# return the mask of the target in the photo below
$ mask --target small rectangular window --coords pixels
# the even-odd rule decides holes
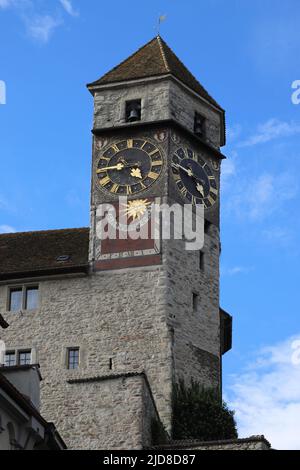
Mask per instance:
[[[20,351],[18,354],[18,365],[26,365],[31,364],[31,351],[29,350],[27,351]]]
[[[9,311],[13,311],[14,312],[22,310],[22,306],[23,292],[22,288],[16,288],[10,290],[9,307]]]
[[[198,298],[199,300],[198,294],[194,293],[193,294],[193,311],[197,311],[198,309]]]
[[[205,135],[205,124],[206,120],[205,117],[200,114],[196,112],[195,111],[194,120],[194,132],[197,136],[202,137],[206,136]]]
[[[29,288],[26,288],[25,296],[26,294],[25,303],[25,309],[28,310],[36,310],[38,307],[38,287],[28,287]]]
[[[141,101],[140,99],[138,100],[134,100],[128,101],[126,102],[125,113],[126,122],[131,122],[140,121],[141,119]]]
[[[6,352],[4,358],[5,363],[5,367],[11,367],[16,365],[16,356],[15,351],[10,351],[12,352]]]
[[[207,220],[205,220],[204,228],[205,232],[205,234],[209,234],[210,232],[211,224],[212,223]]]
[[[68,369],[78,369],[79,365],[79,348],[71,348],[69,349],[68,350],[67,365]]]

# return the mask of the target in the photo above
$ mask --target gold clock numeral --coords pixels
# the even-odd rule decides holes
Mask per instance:
[[[190,202],[194,205],[196,205],[196,199],[193,195],[192,197],[192,201]]]
[[[148,154],[150,157],[156,154],[157,152],[158,154],[158,149],[156,149],[148,153]]]
[[[161,166],[162,165],[162,161],[160,160],[158,161],[154,161],[152,162],[152,166]]]
[[[217,189],[216,189],[212,187],[210,187],[210,192],[216,195],[218,195],[218,193]]]
[[[216,177],[212,176],[207,177],[210,179],[208,180],[215,180],[215,178]]]
[[[147,143],[147,141],[144,141],[145,142],[142,144],[141,148],[142,150]]]
[[[132,190],[131,186],[127,185],[126,188],[127,195],[131,195],[132,194]]]
[[[133,146],[133,139],[128,139],[127,142],[127,148],[132,148]]]
[[[180,175],[178,174],[174,174],[173,172],[173,174],[175,181],[176,182],[180,181]]]
[[[113,184],[112,189],[111,187],[111,192],[113,193],[117,193],[118,190],[120,186],[118,185],[120,184],[115,184],[117,183]]]
[[[110,182],[110,178],[107,176],[105,176],[105,177],[99,180],[99,182],[101,186],[105,186]]]
[[[111,147],[111,149],[112,147],[115,152],[119,152],[119,148],[118,148],[117,144],[113,144]]]
[[[187,193],[187,189],[184,187],[180,189],[181,194],[185,197],[186,197]]]
[[[140,182],[140,185],[142,189],[146,189],[147,188],[145,184],[142,182]]]
[[[212,206],[215,202],[215,200],[210,196],[212,195],[208,195],[207,200],[208,198],[208,200],[211,204]]]
[[[159,175],[157,173],[153,172],[150,171],[148,175],[148,177],[155,180],[157,179]]]
[[[109,160],[111,159],[108,157],[101,156],[100,160],[110,161]]]

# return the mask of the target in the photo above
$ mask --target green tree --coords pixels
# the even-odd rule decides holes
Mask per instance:
[[[221,400],[217,390],[210,388],[203,388],[197,382],[192,381],[190,386],[186,387],[183,381],[181,381],[174,386],[173,395],[173,439],[177,440],[188,439],[195,439],[204,441],[228,439],[238,438],[236,423],[234,417],[234,411],[229,410],[227,404]]]

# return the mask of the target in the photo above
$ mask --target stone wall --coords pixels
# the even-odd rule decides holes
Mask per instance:
[[[66,385],[68,379],[134,371],[144,369],[149,379],[160,415],[166,426],[170,428],[171,416],[172,362],[169,331],[166,324],[165,291],[164,273],[161,267],[99,273],[87,277],[40,281],[40,308],[36,311],[29,311],[21,313],[6,312],[5,317],[11,326],[1,334],[8,350],[33,348],[35,361],[40,364],[43,378],[41,389],[41,412],[47,420],[55,422],[62,437],[69,435],[70,424],[76,417],[72,411],[72,392]],[[68,370],[66,364],[67,347],[80,347],[80,366],[78,370]],[[1,285],[0,290],[0,311],[5,312],[8,286]],[[89,412],[91,416],[102,411],[90,406]],[[74,443],[71,434],[66,442],[71,449]],[[103,442],[99,441],[100,449]]]
[[[222,116],[220,111],[208,104],[194,92],[190,90],[179,81],[170,76],[139,81],[137,80],[117,85],[108,85],[100,87],[95,93],[94,108],[94,128],[99,128],[103,129],[118,126],[127,125],[125,117],[125,107],[126,101],[141,99],[142,110],[141,121],[145,123],[170,119],[174,119],[190,131],[194,133],[194,114],[197,112],[206,118],[206,138],[207,142],[217,148],[221,146],[221,138]]]
[[[166,244],[164,254],[168,275],[167,302],[169,328],[172,332],[172,342],[175,380],[182,378],[188,384],[192,378],[205,386],[220,387],[221,379],[220,328],[219,301],[219,261],[218,228],[212,225],[209,233],[205,234],[204,257],[204,270],[200,269],[200,256],[199,251],[186,251],[183,246],[185,242],[181,240],[171,241]],[[193,293],[198,295],[197,308],[193,309]]]
[[[206,118],[205,133],[205,138],[208,143],[219,149],[221,144],[221,114],[210,105],[209,105],[204,101],[199,99],[198,96],[193,93],[187,92],[186,88],[183,92],[182,85],[176,81],[170,81],[169,93],[170,107],[170,118],[174,119],[180,123],[185,127],[192,132],[194,132],[194,113],[196,112]]]
[[[136,81],[120,86],[109,86],[103,87],[95,93],[94,108],[94,128],[109,128],[113,126],[119,126],[126,124],[125,113],[125,107],[126,101],[132,100],[141,99],[142,111],[141,120],[144,122],[149,122],[167,119],[169,118],[169,81],[164,79],[157,79],[155,80],[145,80],[141,82]]]
[[[67,417],[69,428],[65,437],[73,442],[72,449],[99,449],[99,442],[103,443],[101,448],[105,450],[132,449],[139,450],[152,444],[151,422],[159,419],[146,377],[143,373],[129,373],[118,376],[95,377],[83,380],[69,380],[67,386],[67,391],[73,399],[66,406]],[[73,415],[76,419],[70,419]],[[92,408],[93,413],[89,412]]]

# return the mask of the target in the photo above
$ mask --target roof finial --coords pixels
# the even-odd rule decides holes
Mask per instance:
[[[164,15],[160,15],[158,19],[157,30],[157,36],[160,36],[160,26],[162,22],[166,20],[167,16],[165,13]]]

